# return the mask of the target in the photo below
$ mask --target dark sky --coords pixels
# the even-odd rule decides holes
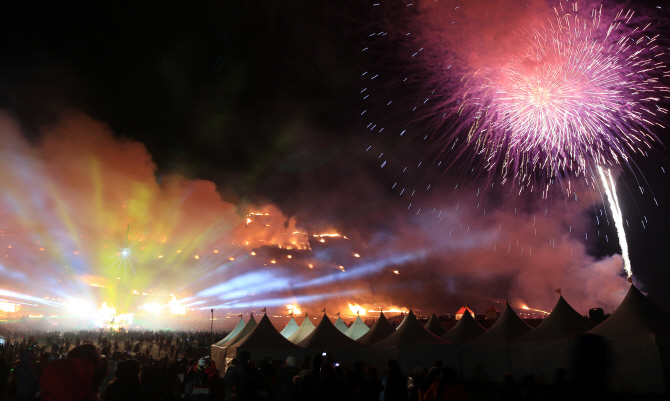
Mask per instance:
[[[355,233],[362,243],[371,244],[381,236],[405,229],[411,217],[405,206],[410,202],[391,189],[399,171],[380,167],[380,153],[388,152],[395,161],[413,163],[429,153],[419,140],[402,141],[370,132],[361,111],[368,107],[359,92],[367,85],[363,72],[376,69],[383,72],[375,57],[361,53],[378,23],[372,1],[241,1],[134,3],[110,7],[100,2],[82,2],[74,8],[52,2],[3,4],[0,15],[0,108],[12,112],[21,124],[25,137],[39,144],[42,127],[56,125],[65,111],[77,110],[108,125],[118,138],[131,138],[145,145],[157,166],[156,178],[175,173],[215,182],[224,199],[233,203],[245,194],[260,203],[269,201],[308,228],[328,226]],[[643,176],[624,171],[618,182],[622,202],[636,278],[652,298],[670,309],[668,251],[670,232],[668,177],[661,168],[670,173],[666,149],[658,143],[651,158],[635,159]],[[410,182],[435,185],[436,191],[416,198],[427,205],[464,197],[463,191],[477,192],[482,180],[464,175],[466,163],[451,172],[433,166],[425,171],[417,169]],[[582,242],[586,253],[596,260],[619,252],[614,228],[596,225],[599,205],[573,213],[576,226],[583,226],[591,235]],[[509,213],[518,208],[529,213],[559,213],[568,201],[557,195],[549,201],[526,195],[517,196],[491,191],[481,200],[492,209]],[[466,288],[475,287],[478,278],[477,267],[462,267],[471,272],[473,283],[460,282]],[[496,287],[493,279],[486,278],[486,288]],[[641,181],[646,193],[641,194],[636,180]],[[463,190],[451,191],[459,182]],[[663,142],[667,132],[658,132]],[[500,282],[512,279],[501,275]]]

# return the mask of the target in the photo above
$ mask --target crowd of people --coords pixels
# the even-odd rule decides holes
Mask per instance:
[[[206,401],[224,400],[241,401],[328,401],[332,400],[375,401],[424,401],[469,400],[472,388],[460,385],[456,369],[436,361],[431,368],[417,367],[407,375],[400,370],[398,362],[392,359],[381,369],[358,362],[349,367],[339,363],[328,354],[308,356],[299,362],[294,356],[278,362],[269,356],[254,362],[247,352],[242,352],[226,366],[218,366],[206,356],[209,345],[228,334],[191,331],[123,331],[119,332],[85,331],[61,333],[57,332],[1,332],[5,337],[5,344],[0,346],[0,399],[14,401],[101,401],[171,401],[175,400]],[[478,393],[476,399],[513,400],[556,399],[579,399],[567,392],[568,385],[555,386],[542,395],[531,379],[519,384],[509,375],[495,393],[483,397]]]

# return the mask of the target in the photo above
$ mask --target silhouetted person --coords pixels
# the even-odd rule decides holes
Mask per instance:
[[[20,361],[15,370],[17,380],[16,401],[31,401],[36,399],[36,395],[38,388],[38,374],[36,369],[35,356],[33,352],[29,350],[25,350],[20,352]]]
[[[293,356],[289,356],[287,359],[285,364],[277,369],[276,388],[276,401],[291,401],[293,398],[293,378],[299,374],[299,369],[297,365],[297,359]]]
[[[470,398],[463,387],[458,382],[458,378],[456,370],[448,366],[441,369],[441,375],[431,386],[425,394],[422,401],[469,401]]]
[[[100,399],[99,394],[100,388],[107,374],[108,368],[106,359],[102,359],[100,354],[93,344],[87,343],[88,344],[83,344],[70,350],[68,354],[68,359],[83,359],[91,361],[94,366],[94,377],[91,392],[96,394],[98,397],[90,399]]]
[[[145,398],[139,377],[140,371],[140,363],[134,360],[126,360],[118,363],[115,373],[115,378],[112,382],[108,384],[104,395],[105,401],[143,401]]]
[[[233,373],[231,374],[229,386],[231,393],[231,399],[237,401],[254,401],[257,395],[259,386],[257,369],[254,363],[250,361],[250,355],[248,351],[243,351],[238,356],[238,363],[235,367]]]
[[[366,379],[361,389],[361,399],[367,401],[380,401],[381,393],[384,389],[384,387],[378,373],[378,369],[374,366],[369,366],[366,371]]]
[[[387,362],[387,371],[388,371],[384,385],[385,388],[383,401],[408,401],[407,382],[407,377],[400,371],[398,361],[392,359]]]
[[[89,360],[83,359],[68,358],[54,361],[48,364],[44,369],[43,375],[40,379],[42,401],[95,401],[100,399],[96,391],[94,391],[95,368],[95,364]]]
[[[316,387],[317,396],[314,400],[323,401],[339,401],[348,399],[345,390],[344,384],[338,380],[335,367],[331,363],[326,363],[321,366],[320,373],[321,380],[319,382]]]

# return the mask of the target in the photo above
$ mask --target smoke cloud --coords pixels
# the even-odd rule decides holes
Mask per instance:
[[[0,249],[6,250],[0,270],[7,290],[62,302],[85,298],[114,305],[120,310],[132,312],[150,299],[164,300],[174,294],[192,308],[225,308],[237,313],[266,307],[283,312],[287,304],[299,304],[303,311],[316,312],[327,306],[329,311],[347,311],[349,302],[370,309],[412,306],[418,310],[452,314],[463,302],[480,311],[495,302],[507,299],[514,305],[549,310],[557,300],[553,290],[560,287],[567,300],[581,313],[596,305],[610,311],[618,305],[627,287],[619,255],[598,259],[590,256],[582,238],[590,233],[589,222],[584,215],[594,202],[556,202],[548,211],[482,200],[478,191],[466,187],[449,193],[436,193],[429,199],[437,207],[411,213],[399,202],[387,201],[384,208],[361,213],[339,225],[311,224],[308,212],[297,218],[285,216],[277,205],[257,203],[242,195],[234,204],[223,199],[213,182],[170,175],[156,177],[151,155],[141,143],[114,135],[106,125],[77,112],[69,112],[54,127],[46,128],[35,145],[23,139],[19,125],[6,114],[0,120],[2,132],[0,177],[3,227]],[[349,198],[317,198],[325,210],[335,210]],[[126,245],[126,229],[133,268],[119,260],[121,251]],[[599,197],[587,188],[581,188],[584,200]]]

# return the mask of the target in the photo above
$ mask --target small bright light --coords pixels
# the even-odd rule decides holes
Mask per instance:
[[[122,252],[123,257],[124,256],[127,256],[129,253],[130,252],[126,249],[125,248]]]
[[[287,255],[287,258],[291,259],[292,257],[292,255]]]
[[[311,269],[313,269],[313,264],[309,264],[308,267]]]
[[[356,253],[355,252],[354,257],[359,258],[360,256],[360,255]]]
[[[254,256],[257,254],[255,252],[251,252],[251,255]]]
[[[234,257],[230,257],[229,260],[234,261]]]
[[[199,255],[195,255],[194,257],[195,259],[199,259]]]
[[[274,264],[277,262],[275,260],[271,260],[271,263]]]
[[[219,251],[218,250],[214,250],[213,253],[218,253]]]
[[[398,274],[399,274],[399,271],[398,270],[394,270],[393,273]]]

